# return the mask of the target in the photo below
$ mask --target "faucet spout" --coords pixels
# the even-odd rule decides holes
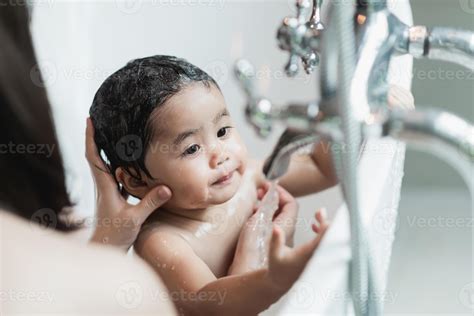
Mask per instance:
[[[426,57],[430,59],[440,60],[455,63],[470,69],[474,71],[474,32],[444,27],[435,27],[430,30],[424,26],[414,26],[409,29],[407,34],[408,38],[408,46],[410,54],[417,58]]]
[[[456,168],[459,173],[464,179],[470,189],[474,194],[474,181],[472,177],[474,170],[474,126],[461,118],[457,116],[447,112],[432,109],[407,111],[390,111],[386,122],[383,124],[384,134],[406,142],[412,148],[429,152],[443,159]]]

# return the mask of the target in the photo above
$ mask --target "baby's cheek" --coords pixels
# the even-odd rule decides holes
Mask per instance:
[[[233,146],[233,151],[236,158],[240,163],[240,167],[239,165],[238,172],[242,175],[243,175],[246,169],[248,160],[248,153],[247,148],[239,138],[234,147]]]
[[[180,189],[179,189],[182,200],[187,206],[192,207],[197,207],[202,206],[203,202],[207,201],[208,187],[208,176],[203,170],[196,167],[195,169],[189,170],[185,174],[183,173],[181,178],[179,179],[180,185],[179,184]]]

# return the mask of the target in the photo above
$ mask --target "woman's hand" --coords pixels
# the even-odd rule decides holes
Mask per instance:
[[[171,191],[165,186],[159,186],[150,191],[137,205],[132,205],[128,203],[126,197],[121,194],[118,189],[114,177],[108,172],[104,163],[100,157],[94,139],[94,130],[90,118],[88,118],[86,132],[86,155],[92,174],[95,183],[96,193],[96,227],[93,235],[90,241],[113,245],[123,249],[127,251],[135,241],[142,225],[150,214],[171,198]]]

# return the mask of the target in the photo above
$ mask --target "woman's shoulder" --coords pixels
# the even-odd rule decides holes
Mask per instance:
[[[36,300],[20,305],[14,301],[7,301],[3,307],[6,313],[13,311],[25,313],[36,313],[40,312],[49,313],[123,313],[126,302],[122,296],[122,288],[133,287],[141,291],[165,291],[164,287],[153,271],[139,259],[130,258],[113,247],[93,244],[80,244],[69,239],[65,234],[38,227],[36,223],[30,223],[19,217],[2,210],[0,214],[0,249],[2,249],[2,291],[14,291],[19,288],[23,292],[30,292],[41,296],[45,300]],[[162,314],[174,313],[173,307],[166,301],[155,302],[143,296],[136,311],[140,310],[143,314],[158,310]],[[52,297],[52,301],[46,299]]]

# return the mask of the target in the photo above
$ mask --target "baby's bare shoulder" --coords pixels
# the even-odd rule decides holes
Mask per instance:
[[[185,249],[189,250],[190,246],[178,230],[169,225],[161,225],[158,223],[152,223],[143,228],[140,232],[134,246],[135,251],[141,256],[146,255],[146,252],[153,250],[154,253],[158,251],[164,254],[170,250]]]

